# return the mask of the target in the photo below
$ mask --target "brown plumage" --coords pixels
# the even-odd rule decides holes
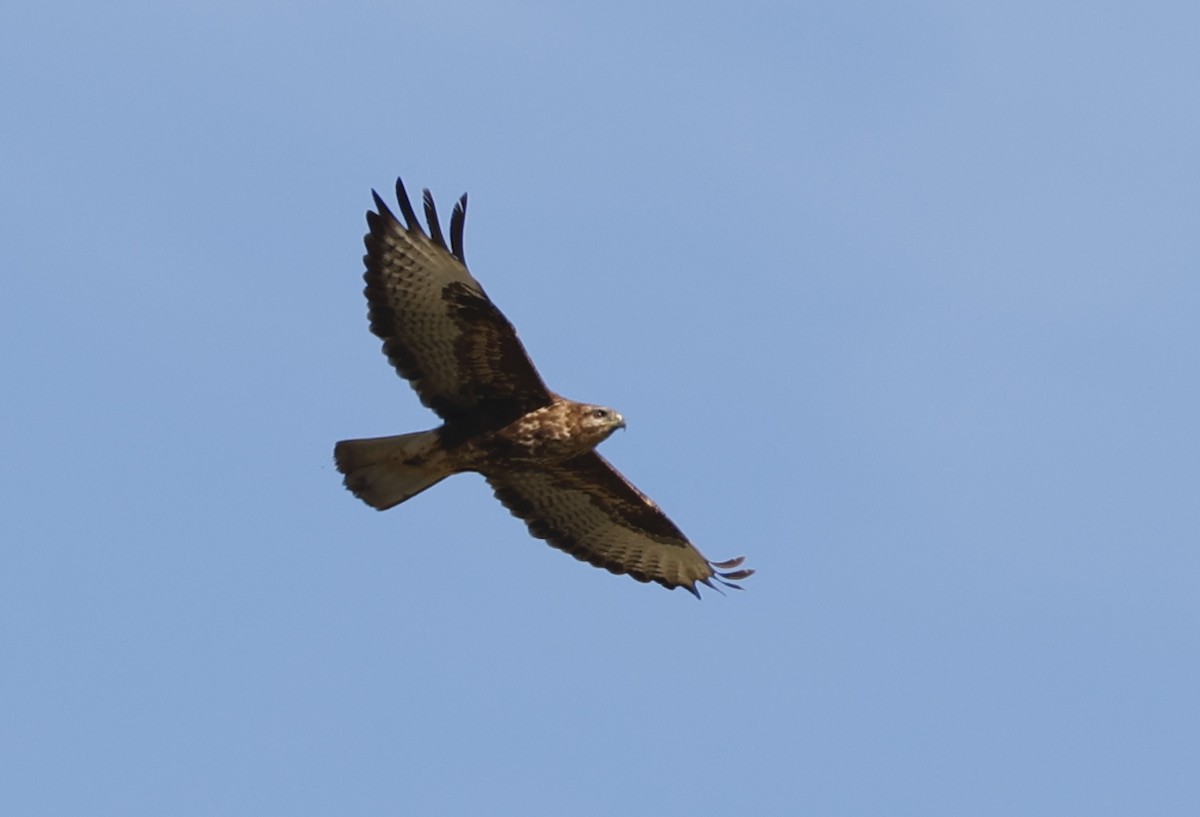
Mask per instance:
[[[450,245],[445,240],[430,191],[424,190],[423,205],[430,234],[426,234],[399,178],[395,188],[404,225],[374,193],[376,211],[367,213],[365,278],[371,331],[383,340],[383,351],[397,371],[412,384],[422,402],[445,421],[438,429],[389,437],[340,441],[335,448],[335,460],[348,490],[380,511],[397,505],[452,474],[471,470],[483,475],[501,502],[527,525],[532,535],[593,565],[670,588],[683,587],[699,597],[696,584],[733,586],[754,572],[739,568],[743,558],[710,563],[657,507],[593,449],[625,423],[621,415],[609,408],[567,400],[547,389],[510,324],[466,268],[463,243],[467,196],[460,197],[450,217]]]

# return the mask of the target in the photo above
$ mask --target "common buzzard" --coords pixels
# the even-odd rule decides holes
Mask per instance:
[[[373,190],[376,212],[367,212],[365,292],[371,331],[383,341],[383,351],[401,376],[409,380],[422,402],[445,421],[438,429],[387,437],[337,442],[334,457],[347,489],[379,511],[391,508],[455,473],[473,471],[483,475],[500,501],[527,525],[532,535],[593,565],[672,589],[682,586],[698,597],[697,582],[714,588],[714,581],[731,588],[754,571],[739,568],[744,558],[710,563],[648,497],[642,494],[593,449],[626,423],[620,414],[609,408],[567,400],[547,389],[510,324],[466,268],[463,241],[467,198],[464,193],[453,208],[447,245],[430,191],[424,190],[423,204],[429,231],[426,235],[399,178],[395,188],[404,225]]]

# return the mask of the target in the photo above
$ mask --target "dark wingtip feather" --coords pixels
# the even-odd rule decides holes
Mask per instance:
[[[756,572],[752,569],[743,569],[743,570],[727,572],[722,572],[718,574],[721,578],[736,581],[740,581],[749,577]]]
[[[463,238],[468,195],[464,193],[457,202],[451,215],[450,226],[451,247],[453,255],[465,265],[465,258]]]
[[[396,192],[399,205],[409,230],[415,230],[423,235],[424,232],[414,210],[401,178],[398,177],[396,181]]]
[[[743,590],[741,586],[735,583],[749,577],[756,572],[752,569],[729,570],[729,568],[736,568],[742,564],[746,557],[739,557],[721,562],[709,562],[710,566],[716,569],[712,578],[722,586],[738,590]]]
[[[376,212],[368,211],[367,218],[369,223],[374,224],[373,220],[381,217],[395,220],[395,216],[389,208],[386,203],[374,189],[371,190],[376,210]]]
[[[723,588],[738,590],[744,590],[741,586],[735,583],[749,577],[756,572],[752,569],[746,569],[727,571],[723,569],[737,567],[743,562],[745,557],[737,558],[721,562],[708,562],[709,566],[716,569],[710,576],[687,583],[674,583],[661,578],[654,579],[669,589],[680,587],[686,590],[698,599],[702,598],[696,583],[702,584],[715,591],[724,595]]]
[[[446,250],[447,246],[441,228],[436,209],[433,197],[429,189],[423,189],[423,205],[430,233],[431,240],[440,247]]]

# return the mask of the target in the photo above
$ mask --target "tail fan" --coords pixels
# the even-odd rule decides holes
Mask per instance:
[[[407,500],[454,473],[443,450],[436,430],[385,437],[342,441],[335,444],[334,455],[336,466],[345,477],[344,484],[357,497],[378,510],[386,510]]]

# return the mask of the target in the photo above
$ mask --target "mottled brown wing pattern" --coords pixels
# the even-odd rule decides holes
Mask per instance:
[[[640,582],[654,581],[668,588],[683,587],[698,597],[697,582],[714,587],[713,582],[740,590],[736,582],[754,573],[749,569],[735,570],[744,559],[740,558],[718,563],[709,562],[651,500],[641,493],[596,452],[590,452],[558,466],[514,469],[484,474],[499,500],[516,516],[525,521],[531,534],[580,559],[618,574],[627,574]]]
[[[401,223],[378,195],[374,194],[377,212],[367,212],[365,278],[371,330],[383,341],[383,351],[399,373],[411,382],[422,402],[447,421],[466,421],[476,428],[502,426],[529,411],[549,403],[553,397],[533,365],[511,325],[468,271],[464,261],[463,234],[467,199],[465,195],[456,203],[450,222],[450,247],[446,243],[429,190],[424,191],[423,204],[430,235],[424,232],[400,179],[395,189],[405,224]]]

